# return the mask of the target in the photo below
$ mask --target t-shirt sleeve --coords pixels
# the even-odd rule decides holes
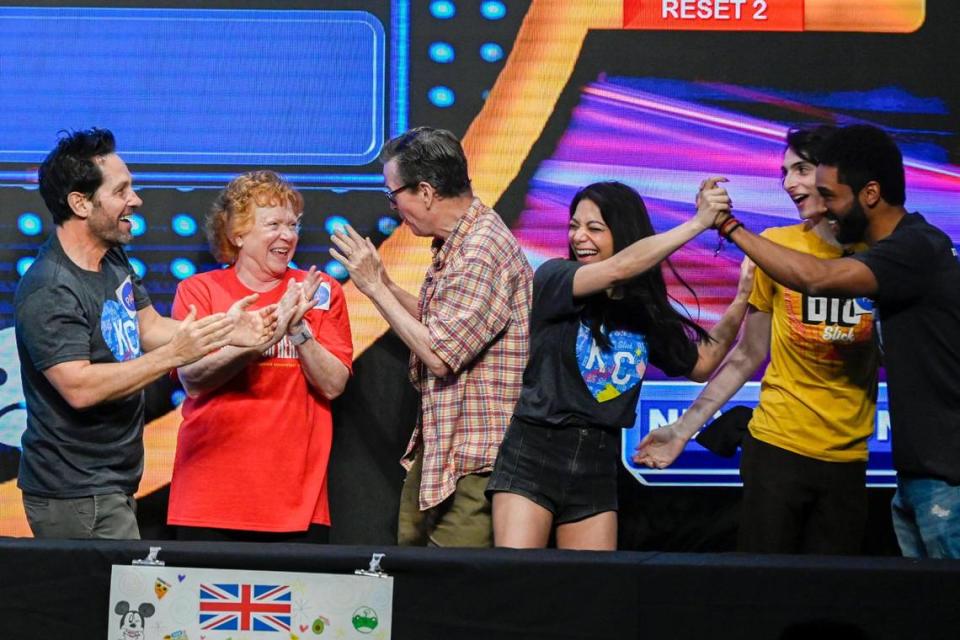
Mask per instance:
[[[561,259],[554,259],[546,262],[538,268],[534,275],[533,286],[533,307],[532,316],[535,322],[548,321],[563,317],[574,315],[579,315],[583,308],[583,303],[573,298],[573,281],[576,271],[580,268],[580,264],[569,260]]]
[[[760,311],[767,313],[772,313],[773,309],[773,300],[775,293],[776,284],[766,273],[759,268],[757,268],[754,275],[754,279],[748,303],[752,306]],[[760,236],[773,240],[765,230]]]
[[[121,248],[115,248],[116,255],[115,260],[129,276],[131,280],[134,299],[134,306],[137,311],[143,310],[152,304],[149,294],[140,277],[133,268],[125,251]]]
[[[344,294],[339,283],[334,280],[325,280],[321,286],[326,285],[330,287],[330,300],[329,309],[314,308],[307,313],[306,319],[309,323],[317,341],[348,368],[352,372],[352,358],[353,350],[351,328]]]
[[[212,300],[209,290],[203,283],[199,277],[194,276],[182,281],[178,284],[171,309],[171,318],[179,321],[184,319],[189,312],[190,305],[195,306],[197,311],[197,319],[212,314]]]
[[[490,345],[509,323],[511,316],[511,300],[521,281],[518,268],[507,263],[513,253],[501,247],[473,247],[464,253],[464,259],[456,269],[445,271],[431,302],[429,319],[425,323],[429,332],[431,350],[456,373],[460,371]]]
[[[872,271],[878,283],[877,300],[889,303],[902,302],[916,298],[925,291],[930,280],[930,275],[935,269],[942,254],[939,248],[935,246],[930,236],[915,228],[909,228],[893,234],[875,244],[865,252],[849,256],[863,263]]]
[[[649,348],[650,354],[650,362],[670,377],[687,377],[696,365],[699,357],[699,352],[697,343],[693,341],[686,341],[682,343],[683,347],[676,353],[669,353],[662,349],[658,348],[658,342],[652,338]]]
[[[38,288],[16,307],[16,329],[35,367],[41,371],[64,362],[91,360],[90,344],[91,328],[78,299],[65,284]]]

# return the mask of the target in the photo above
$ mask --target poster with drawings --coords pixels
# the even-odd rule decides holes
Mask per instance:
[[[151,566],[130,566],[114,565],[112,569],[109,608],[108,640],[325,640],[330,639],[387,640],[391,637],[393,580],[389,577]]]

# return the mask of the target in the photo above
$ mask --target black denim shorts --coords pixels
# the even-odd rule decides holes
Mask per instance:
[[[573,522],[604,512],[618,510],[617,489],[617,474],[619,461],[620,431],[576,426],[558,427],[540,426],[520,420],[515,417],[507,430],[486,490],[488,498],[498,491],[514,493],[525,497],[550,511],[554,516],[555,524]]]

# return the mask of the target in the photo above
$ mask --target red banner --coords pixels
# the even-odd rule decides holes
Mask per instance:
[[[624,28],[662,30],[772,31],[802,31],[804,27],[804,0],[624,0]]]

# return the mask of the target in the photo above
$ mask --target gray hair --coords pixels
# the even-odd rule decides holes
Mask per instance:
[[[404,187],[411,188],[422,182],[430,183],[441,197],[454,197],[469,193],[471,188],[466,159],[463,149],[459,141],[450,131],[428,127],[417,127],[387,142],[380,153],[380,161],[384,164],[396,160],[397,173]]]

